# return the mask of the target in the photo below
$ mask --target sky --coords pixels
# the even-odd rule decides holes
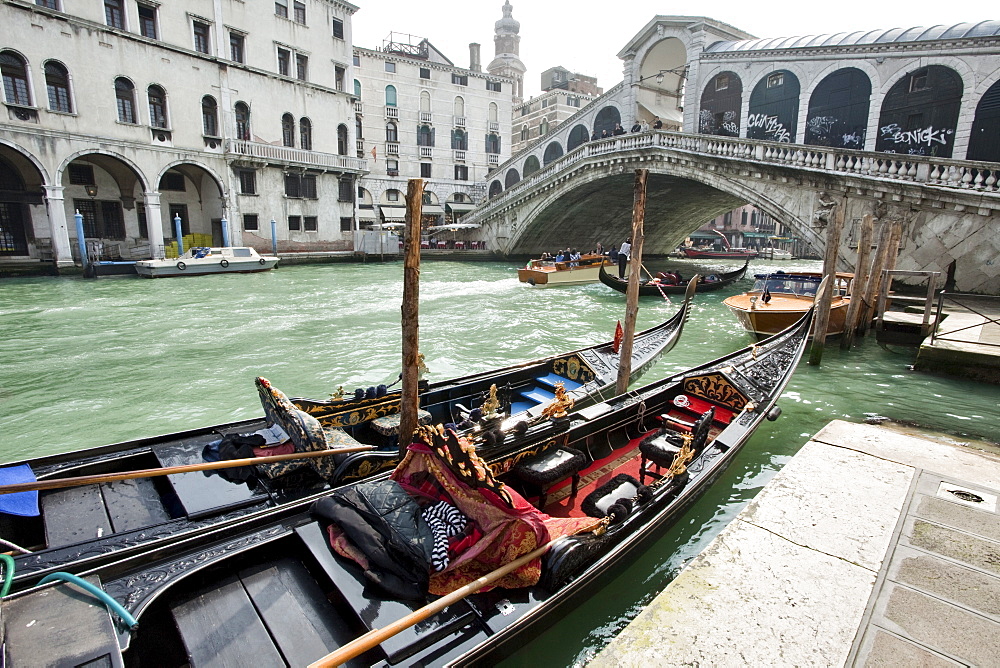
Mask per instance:
[[[993,10],[990,3],[961,0],[956,4],[918,0],[906,3],[874,2],[867,0],[839,0],[830,5],[803,1],[775,0],[768,2],[718,0],[708,12],[701,3],[685,8],[670,3],[635,1],[622,5],[604,0],[535,1],[511,0],[513,17],[520,22],[520,58],[527,68],[525,83],[526,97],[540,93],[540,73],[558,64],[572,71],[598,78],[598,86],[606,90],[622,80],[622,61],[615,55],[656,15],[708,16],[758,37],[788,37],[885,28],[943,25],[1000,19],[1000,10]],[[503,0],[424,0],[420,2],[393,0],[350,0],[361,9],[353,16],[353,45],[378,49],[391,31],[425,37],[459,67],[469,67],[469,42],[480,42],[483,69],[494,57],[494,23],[502,17]]]

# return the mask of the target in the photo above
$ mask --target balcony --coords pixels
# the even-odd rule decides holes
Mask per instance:
[[[460,127],[464,128],[466,125],[466,118],[463,116],[453,116],[455,127]]]
[[[385,149],[387,155],[399,155],[399,144],[396,142],[386,142]]]
[[[431,112],[427,112],[421,111],[419,114],[419,121],[422,123],[432,123],[432,116],[433,116]]]
[[[466,162],[466,151],[462,150],[454,150],[454,160],[460,162]]]
[[[399,112],[398,107],[392,106],[385,106],[385,114],[386,118],[395,119],[399,119]]]
[[[308,168],[326,169],[345,172],[368,173],[367,160],[348,156],[324,153],[236,139],[227,139],[225,147],[226,157],[237,160],[244,159],[253,162],[284,166],[298,166]]]
[[[356,150],[359,154],[363,154],[365,150],[365,146],[364,141],[363,139],[357,139],[356,142]]]
[[[425,146],[419,146],[419,158],[433,158],[433,147]]]
[[[500,124],[497,122],[489,122],[488,125],[488,130],[491,132],[499,132],[500,128]]]
[[[362,101],[359,100],[354,102],[355,113],[359,115],[363,115],[363,105]]]
[[[495,166],[499,165],[499,154],[490,153],[488,156],[488,164],[491,166]]]

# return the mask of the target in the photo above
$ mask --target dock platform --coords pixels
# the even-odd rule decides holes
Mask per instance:
[[[1000,456],[943,439],[929,440],[880,427],[834,420],[812,438],[699,556],[587,665],[596,668],[624,666],[918,666],[1000,665]]]

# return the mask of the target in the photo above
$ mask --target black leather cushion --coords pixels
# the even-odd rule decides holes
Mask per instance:
[[[523,481],[532,484],[542,486],[556,482],[574,474],[586,466],[586,458],[583,453],[575,449],[566,447],[552,449],[536,457],[522,461],[513,468],[513,474]]]
[[[600,518],[605,517],[610,507],[622,499],[631,499],[639,495],[644,488],[635,478],[626,474],[619,474],[603,485],[587,495],[579,508],[589,516]]]
[[[683,438],[681,434],[667,429],[662,429],[640,441],[639,449],[643,456],[660,466],[669,466],[683,445]]]

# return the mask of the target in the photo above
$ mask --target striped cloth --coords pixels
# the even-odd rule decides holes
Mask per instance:
[[[436,504],[425,508],[422,513],[423,518],[430,528],[434,539],[431,558],[431,566],[436,573],[446,568],[449,562],[448,550],[450,537],[457,536],[464,530],[468,520],[456,507],[444,501],[440,501]]]

